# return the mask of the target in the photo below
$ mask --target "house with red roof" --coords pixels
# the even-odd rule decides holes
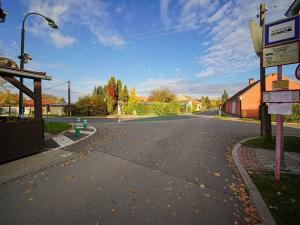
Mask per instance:
[[[249,84],[243,89],[238,92],[232,96],[224,103],[222,107],[222,111],[226,113],[245,118],[259,118],[259,108],[261,95],[260,94],[260,80],[256,81],[249,79]],[[266,76],[266,91],[272,91],[272,82],[277,80],[277,73],[273,73]],[[281,76],[283,80],[289,80],[289,89],[291,90],[300,89],[300,83],[289,78],[285,76]]]

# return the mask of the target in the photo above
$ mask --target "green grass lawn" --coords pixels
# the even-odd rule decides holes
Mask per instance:
[[[44,124],[44,131],[48,133],[54,134],[58,134],[62,132],[71,128],[72,126],[71,124],[59,122],[49,122]]]
[[[270,149],[274,150],[275,148],[275,137],[272,138],[272,141],[267,141],[262,138],[263,137],[259,137],[257,138],[243,142],[242,145],[250,147],[261,148],[266,149]],[[292,136],[285,136],[284,139],[284,150],[287,151],[296,152],[300,152],[300,137]]]
[[[274,179],[274,175],[271,173],[253,172],[250,176],[260,192],[265,202],[277,223],[279,225],[298,225],[300,221],[300,175],[286,174],[282,174],[280,184],[275,184]]]

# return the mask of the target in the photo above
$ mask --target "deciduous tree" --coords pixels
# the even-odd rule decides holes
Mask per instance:
[[[18,104],[18,95],[10,92],[11,91],[3,91],[5,92],[0,92],[0,107],[9,107],[9,117],[11,114],[11,107],[17,106]]]
[[[154,90],[150,93],[149,100],[149,101],[154,102],[171,102],[175,100],[176,96],[174,93],[167,88],[161,88],[159,89]]]

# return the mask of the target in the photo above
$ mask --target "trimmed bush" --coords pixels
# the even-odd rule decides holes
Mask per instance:
[[[125,105],[123,105],[123,112],[126,114],[132,115],[135,110],[138,116],[139,115],[174,115],[180,113],[180,106],[178,103],[174,102],[166,103],[159,102],[155,102],[151,104],[137,103],[139,104],[131,104],[129,103]]]

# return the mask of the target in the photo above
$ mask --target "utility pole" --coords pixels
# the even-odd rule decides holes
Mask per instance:
[[[71,87],[70,80],[67,81],[68,85],[68,108],[67,113],[68,111],[68,116],[71,116],[71,94],[70,87],[71,89],[70,85]]]
[[[260,90],[261,94],[260,103],[260,109],[261,131],[261,136],[266,140],[271,140],[272,136],[271,117],[268,113],[268,109],[266,103],[263,103],[263,92],[266,91],[265,76],[265,69],[263,66],[263,54],[261,54],[260,59]],[[259,12],[260,26],[263,28],[265,24],[265,15],[267,10],[266,7],[265,3],[261,3],[259,8]]]

